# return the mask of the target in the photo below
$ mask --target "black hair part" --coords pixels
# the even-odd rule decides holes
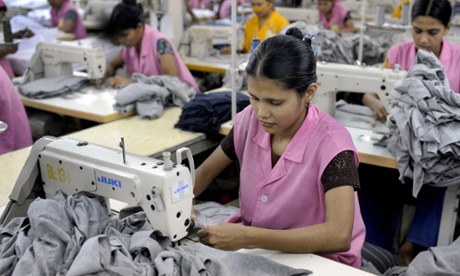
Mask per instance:
[[[317,81],[316,70],[316,59],[311,46],[311,41],[309,37],[304,37],[301,31],[297,28],[290,28],[284,36],[280,34],[269,38],[263,41],[251,54],[246,70],[248,76],[253,78],[262,77],[276,82],[282,88],[285,90],[295,89],[299,97],[303,97],[306,93],[309,86],[313,83]]]
[[[412,8],[411,14],[411,18],[412,22],[419,16],[429,16],[434,18],[438,20],[446,27],[448,27],[452,14],[452,7],[449,0],[416,0]]]

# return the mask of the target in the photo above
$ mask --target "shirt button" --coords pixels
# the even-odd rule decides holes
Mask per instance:
[[[262,195],[261,197],[261,201],[264,203],[266,203],[268,201],[268,197],[266,195]]]

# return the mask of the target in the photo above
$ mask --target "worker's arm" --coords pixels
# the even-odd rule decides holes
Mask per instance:
[[[219,145],[207,159],[197,168],[195,176],[195,182],[194,193],[195,197],[201,194],[217,176],[221,172],[233,162],[223,151],[221,146]]]
[[[13,54],[13,53],[17,52],[18,48],[18,45],[16,44],[7,44],[9,45],[4,44],[2,45],[0,45],[0,57],[4,57],[9,54]]]
[[[355,33],[358,29],[354,26],[352,18],[350,18],[345,21],[345,26],[344,28],[339,30],[338,32],[341,33]]]
[[[202,228],[197,234],[201,242],[218,249],[229,250],[237,250],[243,248],[259,248],[286,252],[301,253],[315,253],[338,252],[348,251],[351,245],[353,224],[354,224],[354,188],[351,186],[340,186],[327,191],[325,195],[326,215],[324,223],[314,225],[295,229],[283,230],[276,230],[246,226],[240,224],[226,223],[215,226]]]
[[[162,71],[164,75],[175,76],[177,77],[179,75],[178,71],[178,67],[175,59],[173,47],[169,42],[164,39],[160,39],[157,43],[157,49],[160,65],[162,69]]]
[[[62,25],[63,26],[58,26],[59,30],[60,30],[66,33],[73,33],[73,32],[78,16],[77,12],[73,10],[70,10],[66,12]]]
[[[113,60],[106,65],[106,70],[105,77],[107,78],[112,76],[115,75],[117,69],[123,66],[124,62],[122,52],[120,52]]]
[[[386,120],[387,116],[388,116],[388,112],[385,108],[382,102],[379,98],[377,93],[365,93],[363,97],[362,101],[364,105],[370,107],[373,111],[373,117],[379,120]],[[383,67],[386,68],[391,68],[389,63],[388,58],[386,58]]]

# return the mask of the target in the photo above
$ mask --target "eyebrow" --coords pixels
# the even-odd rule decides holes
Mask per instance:
[[[413,28],[421,31],[434,31],[441,30],[441,28],[434,28],[426,30],[419,28],[415,26],[413,26]]]
[[[269,101],[283,101],[283,99],[277,98],[267,98],[262,100]],[[248,90],[248,93],[251,97],[260,98],[254,95],[250,92]]]

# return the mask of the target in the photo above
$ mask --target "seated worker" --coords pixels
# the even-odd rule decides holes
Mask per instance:
[[[0,120],[6,123],[8,127],[4,132],[0,133],[0,154],[2,154],[29,146],[33,144],[29,121],[25,109],[21,101],[19,94],[14,87],[12,82],[4,70],[0,66]]]
[[[231,16],[231,10],[232,0],[223,0],[220,4],[219,6],[218,13],[220,19],[230,18]],[[242,5],[250,2],[248,1],[250,0],[237,0],[238,5]]]
[[[357,28],[354,26],[353,21],[350,14],[350,10],[344,4],[338,3],[338,0],[318,0],[318,8],[320,17],[319,19],[325,29],[329,29],[339,33],[349,33],[356,32]]]
[[[277,34],[285,27],[289,24],[289,21],[280,14],[278,12],[273,5],[273,0],[250,0],[253,11],[255,15],[246,21],[244,30],[245,36],[243,48],[244,53],[250,53],[251,43],[252,39],[256,37],[261,41],[274,35]],[[229,54],[231,48],[227,47],[221,49],[221,54]]]
[[[188,0],[188,5],[193,9],[206,9],[213,10],[213,1],[209,0]]]
[[[5,58],[8,54],[12,54],[17,52],[18,48],[18,44],[14,44],[10,45],[0,45],[0,65],[5,71],[10,78],[14,77],[14,73],[9,60]],[[27,29],[26,29],[13,33],[13,38],[17,39],[22,38],[28,38],[33,36],[34,34],[33,32]],[[6,15],[7,9],[7,8],[3,0],[0,0],[0,22],[3,22],[2,21]]]
[[[422,49],[433,52],[439,59],[445,70],[452,90],[456,93],[460,93],[460,73],[458,69],[460,57],[460,46],[450,44],[443,39],[451,25],[450,19],[452,12],[452,8],[448,0],[416,0],[413,5],[411,15],[413,41],[401,43],[394,46],[389,50],[385,63],[385,67],[392,68],[398,63],[404,71],[410,70],[415,61],[417,50]],[[405,191],[411,196],[412,186],[407,184],[402,184],[397,180],[398,174],[390,178],[388,171],[382,173],[387,176],[381,185],[377,185],[376,172],[370,173],[369,185],[365,185],[364,178],[360,176],[362,187],[359,193],[363,216],[367,230],[367,241],[392,251],[393,239],[402,209],[401,205],[407,202],[407,197],[404,198],[402,204],[398,206],[398,197]],[[424,185],[416,200],[416,212],[405,241],[399,249],[398,258],[399,265],[408,265],[418,252],[436,245],[439,231],[442,208],[445,189]],[[373,109],[375,119],[386,119],[388,112],[376,94],[366,93],[363,97],[363,103]]]
[[[75,39],[81,39],[86,37],[86,30],[83,24],[83,20],[79,14],[77,8],[68,0],[48,0],[48,2],[52,8],[51,11],[51,27],[58,27],[58,29],[66,33],[74,34]]]
[[[125,64],[129,74],[140,73],[147,76],[160,75],[166,75],[175,76],[192,87],[198,88],[193,76],[180,57],[172,42],[164,35],[159,32],[154,30],[148,25],[144,23],[142,4],[136,4],[136,0],[123,0],[123,2],[118,4],[113,10],[109,24],[109,31],[116,42],[122,44],[124,48],[112,61],[107,64],[106,71],[106,77],[114,76],[116,70]],[[118,88],[131,82],[130,78],[115,76],[108,85]]]
[[[200,195],[218,174],[233,162],[238,162],[240,169],[240,209],[234,214],[227,218],[225,223],[210,227],[205,227],[197,232],[200,242],[218,249],[233,250],[244,248],[258,248],[299,253],[318,253],[328,258],[356,267],[361,267],[361,250],[365,237],[365,231],[355,190],[360,186],[357,172],[358,156],[350,134],[342,125],[311,102],[317,88],[316,61],[309,37],[304,37],[298,28],[290,28],[285,35],[277,35],[263,41],[251,55],[246,70],[248,78],[248,92],[250,96],[250,105],[236,115],[233,128],[213,153],[197,168],[194,191],[195,196]]]

